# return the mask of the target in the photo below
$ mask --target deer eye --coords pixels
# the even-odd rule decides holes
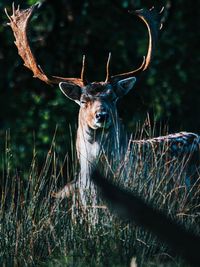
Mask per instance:
[[[79,102],[83,105],[87,103],[86,100],[82,100]]]
[[[106,94],[111,95],[113,91],[111,90],[113,89],[107,89]]]

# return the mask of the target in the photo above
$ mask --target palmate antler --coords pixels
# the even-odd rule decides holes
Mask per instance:
[[[24,65],[32,71],[35,77],[40,79],[48,84],[58,84],[61,82],[70,82],[80,86],[83,86],[87,84],[85,77],[84,71],[85,67],[85,56],[83,57],[83,61],[81,74],[81,78],[67,78],[47,75],[38,64],[34,55],[30,47],[29,42],[27,35],[28,27],[29,22],[34,12],[41,4],[36,4],[25,10],[20,10],[19,7],[16,10],[13,3],[13,12],[12,16],[9,16],[6,9],[5,11],[10,21],[8,24],[12,29],[16,40],[15,43],[18,49],[18,52],[24,62]],[[123,79],[139,75],[148,68],[152,58],[154,52],[158,34],[158,30],[161,28],[161,24],[158,21],[157,17],[157,13],[153,8],[149,10],[145,9],[134,11],[135,14],[143,20],[147,27],[149,36],[149,42],[148,51],[146,57],[143,57],[143,61],[141,65],[138,69],[128,72],[110,76],[110,65],[111,53],[109,56],[106,68],[107,73],[106,77],[106,81],[114,84]]]
[[[109,73],[110,57],[110,53],[108,59],[107,66],[107,70],[106,81],[114,84],[123,79],[135,76],[137,76],[143,72],[148,68],[151,61],[154,53],[159,31],[162,27],[162,25],[159,20],[158,15],[153,6],[150,10],[144,9],[134,11],[133,13],[137,16],[143,20],[146,25],[148,30],[149,40],[147,55],[143,57],[143,61],[141,65],[138,69],[128,72],[119,74],[112,76],[111,77]],[[163,12],[164,8],[162,8],[160,12],[160,14]]]
[[[17,9],[15,7],[13,2],[13,12],[12,16],[9,16],[7,10],[5,9],[6,14],[11,22],[7,24],[11,27],[15,37],[15,43],[17,47],[19,55],[20,55],[24,62],[24,65],[32,71],[34,75],[33,77],[37,78],[47,83],[48,84],[58,84],[61,82],[69,82],[82,86],[85,84],[84,73],[84,64],[85,58],[83,58],[83,64],[81,74],[81,78],[68,78],[53,76],[46,75],[39,65],[38,64],[34,55],[30,47],[29,42],[27,35],[28,27],[29,22],[32,17],[34,12],[40,5],[38,3],[25,10],[20,10],[19,5]]]

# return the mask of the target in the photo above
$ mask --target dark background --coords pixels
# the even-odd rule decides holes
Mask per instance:
[[[143,76],[132,91],[118,103],[120,115],[130,132],[134,132],[138,123],[143,123],[149,112],[151,120],[156,122],[157,128],[169,127],[169,132],[188,131],[200,132],[200,91],[199,84],[200,58],[199,54],[200,40],[200,1],[188,1],[184,0],[168,1],[126,1],[120,0],[110,1],[106,0],[92,1],[53,0],[45,1],[36,16],[32,20],[30,32],[32,46],[39,63],[48,74],[69,77],[80,77],[82,55],[86,54],[87,70],[87,76],[90,81],[100,81],[105,79],[105,65],[109,51],[112,51],[112,70],[113,74],[134,69],[141,64],[142,56],[146,54],[147,46],[147,31],[143,23],[136,17],[127,13],[127,10],[154,6],[159,10],[163,5],[167,7],[164,14],[165,22],[159,40],[156,52],[150,68]],[[6,26],[8,20],[4,12],[5,6],[11,14],[11,1],[0,1],[0,143],[0,150],[4,150],[6,131],[10,132],[13,151],[17,154],[16,164],[29,164],[34,146],[40,158],[45,155],[51,143],[57,125],[57,150],[62,153],[66,152],[71,141],[70,134],[70,125],[74,134],[77,124],[78,106],[63,96],[57,86],[50,87],[39,80],[32,78],[32,73],[25,68],[14,44],[14,38],[10,28]],[[38,1],[28,0],[14,2],[24,8]]]

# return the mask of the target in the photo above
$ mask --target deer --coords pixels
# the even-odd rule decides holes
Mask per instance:
[[[84,207],[87,202],[87,191],[90,190],[90,196],[94,205],[96,202],[97,193],[93,183],[90,178],[91,172],[94,166],[98,164],[103,156],[103,164],[117,158],[122,159],[126,153],[130,140],[119,117],[116,104],[118,100],[127,94],[134,86],[139,77],[148,69],[154,53],[158,37],[158,33],[162,25],[157,19],[158,15],[154,8],[137,10],[133,12],[146,25],[149,38],[149,42],[146,56],[144,56],[141,65],[136,69],[126,72],[114,75],[110,75],[110,69],[111,53],[109,55],[106,66],[106,76],[105,81],[97,82],[89,82],[86,77],[85,72],[85,56],[83,56],[82,66],[80,78],[69,78],[47,75],[39,65],[30,47],[29,41],[27,34],[29,23],[35,11],[40,6],[36,4],[24,10],[17,8],[13,5],[13,13],[11,16],[6,12],[10,22],[8,23],[13,31],[18,52],[24,62],[24,65],[33,72],[33,76],[50,85],[59,85],[60,89],[65,96],[79,105],[78,125],[76,141],[76,147],[77,155],[80,165],[80,173],[78,179],[69,183],[61,190],[54,195],[59,198],[68,197],[78,189],[80,196],[80,201]],[[200,139],[197,134],[189,132],[182,132],[144,140],[132,140],[130,141],[144,147],[152,144],[156,147],[157,145],[167,143],[171,156],[196,155],[198,156]]]

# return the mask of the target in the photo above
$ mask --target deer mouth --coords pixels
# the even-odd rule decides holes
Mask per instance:
[[[101,128],[104,129],[108,129],[110,127],[111,123],[111,122],[109,119],[108,121],[100,122],[95,122],[95,129]]]
[[[96,129],[99,128],[104,128],[106,129],[110,127],[111,123],[109,113],[105,111],[100,111],[102,112],[97,112],[95,115],[94,121],[94,125]]]

